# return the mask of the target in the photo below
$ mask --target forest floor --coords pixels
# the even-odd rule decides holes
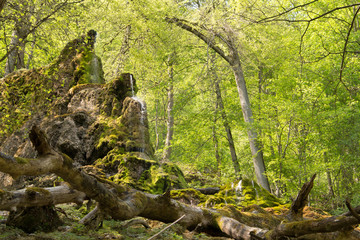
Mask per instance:
[[[167,224],[157,221],[140,218],[146,222],[151,228],[146,228],[141,224],[135,224],[127,227],[132,220],[126,221],[117,221],[109,219],[103,221],[103,224],[100,228],[89,230],[84,225],[76,223],[87,213],[85,205],[79,208],[74,204],[63,204],[56,206],[60,217],[65,224],[57,229],[59,230],[48,233],[39,232],[28,234],[19,229],[7,226],[5,223],[0,224],[0,239],[3,240],[92,240],[113,239],[128,240],[137,239],[144,240],[149,239],[157,234],[166,228],[167,229],[153,239],[162,240],[168,240],[172,239],[185,240],[225,240],[231,238],[221,237],[214,237],[201,233],[191,232],[176,224],[170,226],[172,223]],[[2,214],[3,221],[5,221],[6,215]]]
[[[0,212],[0,239],[13,240],[17,239],[24,240],[90,240],[113,239],[120,239],[125,240],[136,239],[145,240],[149,239],[166,240],[172,239],[185,240],[225,240],[229,238],[218,236],[219,237],[210,236],[204,233],[198,233],[194,231],[189,231],[177,224],[170,223],[166,224],[161,222],[142,218],[137,218],[138,221],[131,220],[125,221],[117,221],[110,219],[104,220],[102,226],[97,229],[90,229],[78,223],[91,209],[87,209],[86,203],[79,207],[75,204],[63,204],[55,206],[58,214],[64,224],[55,231],[49,233],[39,232],[28,234],[19,229],[8,226],[5,223],[8,212]],[[197,172],[186,170],[184,172],[186,179],[189,183],[190,187],[206,187],[215,186],[215,177],[209,178],[207,174],[203,175]],[[305,207],[304,212],[304,217],[310,219],[328,216],[328,213],[313,208]],[[264,210],[272,214],[278,211],[271,208],[265,208]],[[141,222],[145,223],[150,227],[146,228]],[[132,223],[137,222],[136,225]]]

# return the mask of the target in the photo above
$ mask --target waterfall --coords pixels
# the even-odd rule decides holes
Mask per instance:
[[[237,196],[237,193],[241,194],[239,195],[242,196],[242,180],[240,180],[237,185],[235,189],[235,190]]]
[[[134,92],[134,88],[133,77],[131,73],[130,75],[130,81],[132,94],[133,99],[135,96]]]
[[[140,104],[140,113],[139,120],[140,124],[139,129],[139,135],[140,139],[139,139],[142,145],[137,150],[140,152],[144,152],[145,150],[146,145],[145,141],[145,123],[144,125],[146,114],[146,105],[144,101],[136,96],[135,97],[134,86],[134,81],[133,76],[134,75],[130,74],[130,81],[132,96],[131,98]]]
[[[95,83],[99,82],[99,63],[97,57],[95,55],[92,57],[91,64],[91,79],[90,81],[91,83]]]

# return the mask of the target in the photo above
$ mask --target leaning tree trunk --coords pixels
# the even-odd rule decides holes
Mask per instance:
[[[30,138],[38,153],[38,159],[30,159],[13,157],[0,153],[0,170],[9,174],[15,178],[22,175],[40,175],[46,173],[54,173],[61,177],[77,190],[85,193],[87,197],[96,200],[101,211],[115,219],[124,220],[139,216],[164,222],[173,222],[180,218],[179,224],[189,229],[193,229],[200,226],[204,229],[222,232],[235,239],[242,239],[246,240],[259,239],[265,240],[286,239],[290,237],[299,237],[309,234],[349,230],[349,226],[360,224],[359,208],[353,209],[347,202],[350,212],[340,217],[330,217],[318,220],[312,220],[293,222],[282,222],[274,230],[268,230],[256,227],[251,227],[240,222],[246,216],[232,207],[224,209],[207,209],[181,203],[170,198],[170,191],[162,195],[154,195],[134,190],[87,174],[73,165],[73,161],[67,156],[52,149],[42,131],[34,126],[30,133]],[[304,186],[292,207],[296,217],[301,217],[299,213],[303,207],[313,184],[314,176],[311,181]],[[29,193],[33,199],[44,200],[36,196],[56,195],[55,191],[29,191],[25,191],[23,200],[29,199]],[[0,194],[0,209],[9,209],[9,201],[12,201],[11,193]],[[69,197],[69,201],[74,201],[73,196],[80,196],[65,189],[60,189],[65,191],[63,195],[71,193],[73,197]],[[321,239],[325,239],[327,235],[321,235]],[[17,203],[24,202],[18,199]],[[13,207],[18,206],[14,203]]]
[[[212,30],[208,30],[207,34],[211,34],[211,37],[208,37],[194,27],[193,27],[186,21],[174,17],[164,19],[170,23],[175,23],[176,25],[193,34],[202,40],[225,60],[230,64],[234,74],[243,114],[244,121],[249,124],[248,129],[248,135],[251,151],[253,158],[254,167],[257,180],[260,185],[267,190],[270,191],[270,187],[266,173],[262,150],[258,141],[257,132],[253,123],[254,121],[252,114],[251,106],[244,76],[238,52],[235,43],[234,44],[235,38],[231,33],[231,29],[227,26],[225,26],[226,36],[224,37],[219,33]],[[213,39],[216,35],[228,49],[230,55],[226,55],[225,51],[215,44]]]

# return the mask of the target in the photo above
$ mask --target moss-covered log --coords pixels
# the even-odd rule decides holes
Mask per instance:
[[[359,223],[355,217],[346,215],[339,217],[331,217],[319,220],[313,220],[285,223],[277,223],[280,221],[274,221],[278,226],[273,227],[273,230],[257,227],[252,227],[242,223],[241,220],[244,216],[234,208],[229,207],[222,209],[210,209],[184,204],[170,198],[169,191],[162,195],[155,195],[142,192],[107,181],[87,174],[80,169],[73,166],[72,159],[65,155],[55,151],[50,147],[44,134],[37,127],[33,127],[31,131],[30,138],[40,156],[36,159],[21,159],[8,156],[4,154],[0,154],[0,170],[8,173],[13,176],[28,175],[35,175],[47,172],[55,173],[69,183],[73,188],[85,193],[89,197],[97,201],[98,205],[102,212],[111,216],[112,218],[121,220],[130,219],[136,216],[140,216],[165,222],[172,222],[185,215],[178,223],[190,229],[199,228],[205,231],[210,229],[215,231],[222,232],[235,239],[286,239],[289,237],[297,237],[315,233],[332,232],[345,229],[349,231],[349,226],[355,225]],[[347,239],[352,239],[350,234]]]

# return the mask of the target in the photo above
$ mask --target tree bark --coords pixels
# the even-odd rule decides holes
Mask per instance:
[[[84,201],[86,195],[83,193],[65,186],[56,186],[58,187],[44,188],[33,188],[33,187],[15,191],[3,191],[0,195],[0,209],[8,211],[13,210],[19,207],[36,207],[51,205],[74,202],[80,204]]]
[[[257,132],[254,125],[254,121],[252,111],[245,80],[238,51],[234,42],[236,38],[231,33],[231,29],[227,26],[223,26],[226,33],[225,38],[216,32],[208,30],[208,33],[211,33],[216,36],[226,45],[229,52],[227,56],[224,51],[214,43],[213,39],[208,37],[193,27],[187,21],[173,17],[164,19],[169,23],[173,23],[196,36],[202,40],[225,60],[230,64],[234,74],[243,114],[244,121],[249,124],[248,129],[248,135],[253,161],[256,177],[259,184],[260,185],[267,190],[271,192],[270,187],[266,173],[265,164],[263,158],[263,153],[260,147],[257,136]]]
[[[213,139],[215,155],[215,157],[217,164],[217,170],[218,176],[221,176],[221,157],[219,151],[219,143],[217,135],[216,127],[217,121],[218,104],[216,101],[215,106],[214,117],[212,129]]]
[[[174,69],[173,68],[174,54],[171,54],[168,59],[169,67],[168,74],[169,74],[168,95],[168,99],[167,97],[168,102],[167,107],[167,132],[166,136],[164,149],[162,161],[164,162],[170,160],[172,149],[173,129],[174,125],[173,108],[174,103],[173,82],[173,77],[174,79],[173,73]]]
[[[235,173],[235,176],[240,177],[240,168],[236,153],[236,151],[234,141],[232,135],[231,129],[228,121],[224,106],[220,88],[217,77],[214,81],[216,97],[218,106],[219,106],[223,122],[223,125],[225,129],[227,135],[227,139],[229,146],[229,148],[233,165]]]
[[[19,41],[22,37],[18,30],[16,29],[12,32],[12,37],[10,43],[10,49],[14,49],[9,55],[6,62],[5,69],[5,76],[13,72],[16,68],[19,69],[25,67],[24,60],[24,51],[25,45],[24,41]]]
[[[11,52],[9,54],[6,62],[5,71],[5,76],[11,73],[16,69],[25,68],[25,49],[26,41],[23,40],[27,37],[30,30],[30,16],[29,12],[32,12],[34,6],[29,5],[28,1],[24,1],[23,5],[24,9],[24,13],[16,15],[15,27],[13,31],[12,36],[10,43],[9,48]],[[11,49],[15,49],[12,52]]]
[[[256,239],[288,239],[288,237],[297,237],[318,232],[331,232],[342,230],[360,222],[356,217],[346,214],[339,217],[331,217],[318,220],[312,220],[296,222],[282,223],[277,226],[274,230],[268,230],[256,227],[249,226],[240,222],[244,217],[241,213],[231,206],[223,210],[219,209],[207,209],[180,203],[170,198],[170,192],[167,192],[163,195],[156,195],[145,193],[119,185],[89,175],[85,173],[80,169],[73,166],[72,159],[65,155],[57,152],[52,149],[48,143],[44,133],[36,127],[32,127],[30,134],[30,138],[39,155],[38,159],[28,159],[8,156],[0,152],[0,170],[10,174],[15,177],[22,175],[40,175],[49,172],[55,173],[66,181],[74,188],[86,194],[86,196],[97,201],[98,206],[102,213],[109,215],[115,219],[124,220],[139,216],[168,223],[176,220],[185,215],[178,223],[183,226],[189,229],[193,229],[200,225],[204,229],[210,229],[222,232],[235,239],[243,239],[247,240]],[[25,193],[36,198],[40,191],[25,191]],[[9,209],[9,205],[0,205],[0,209]],[[360,206],[352,211],[360,212]]]

